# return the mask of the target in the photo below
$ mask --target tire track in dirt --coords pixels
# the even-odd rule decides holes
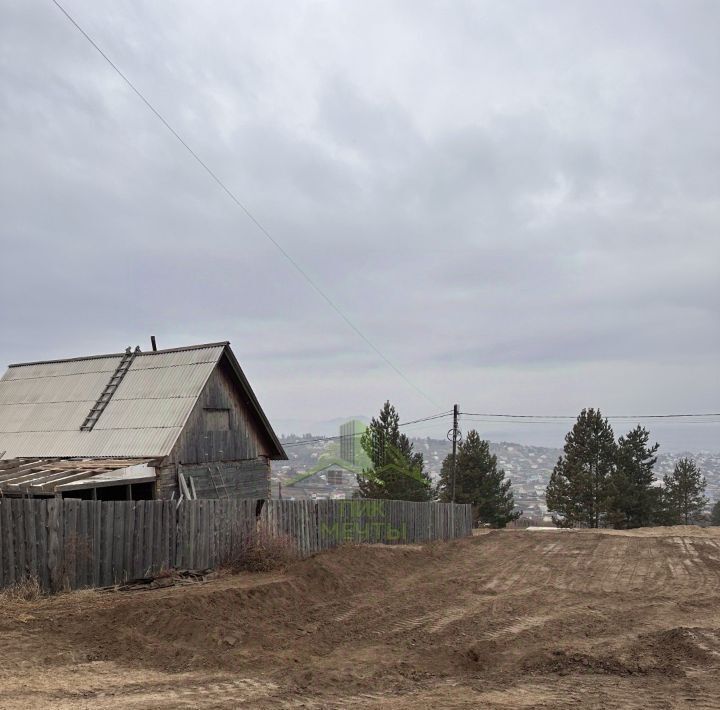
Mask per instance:
[[[411,551],[348,547],[298,564],[268,584],[254,583],[252,578],[226,578],[197,587],[118,595],[87,594],[50,600],[0,616],[0,704],[10,710],[40,706],[50,710],[124,708],[344,708],[348,707],[393,708],[717,708],[720,695],[720,534],[678,530],[630,532],[566,531],[553,532],[497,531],[458,543]]]

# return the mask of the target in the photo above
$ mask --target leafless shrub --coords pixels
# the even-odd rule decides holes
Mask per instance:
[[[19,602],[32,602],[37,600],[43,596],[43,592],[37,577],[30,576],[16,582],[10,586],[0,590],[0,605],[12,604]]]
[[[265,525],[260,524],[252,534],[239,537],[233,546],[233,550],[226,562],[225,566],[233,571],[265,572],[282,570],[299,557],[294,539],[290,535],[275,534]]]

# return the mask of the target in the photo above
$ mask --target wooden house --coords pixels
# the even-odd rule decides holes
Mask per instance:
[[[180,498],[269,497],[270,461],[287,457],[227,341],[166,350],[139,351],[128,348],[124,353],[11,365],[0,381],[0,496],[57,496],[104,500]]]

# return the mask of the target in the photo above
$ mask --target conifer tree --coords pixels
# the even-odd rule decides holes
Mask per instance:
[[[476,431],[472,430],[458,446],[455,492],[456,503],[472,504],[475,521],[488,523],[495,527],[505,527],[507,523],[518,518],[522,512],[514,510],[515,506],[510,480],[505,480],[505,471],[497,468],[497,457],[490,453],[488,441],[482,440]],[[438,495],[441,501],[450,502],[452,497],[452,481],[453,457],[450,453],[443,462],[438,489]]]
[[[556,525],[570,528],[579,525],[596,528],[606,524],[610,479],[615,467],[616,446],[612,429],[607,420],[603,418],[599,410],[583,409],[572,429],[565,437],[564,452],[554,467],[546,492],[546,501],[549,510],[553,512],[553,519]]]
[[[615,470],[611,474],[609,482],[608,511],[608,520],[616,528],[633,528],[651,525],[656,518],[660,505],[660,488],[654,485],[656,480],[652,471],[657,460],[656,453],[660,444],[648,445],[650,433],[643,427],[638,426],[625,436],[621,436],[618,441]]]
[[[690,458],[682,458],[676,464],[672,474],[664,476],[662,494],[666,516],[669,524],[690,524],[694,522],[709,502],[705,495],[706,481],[694,460]]]
[[[364,498],[399,500],[426,501],[431,499],[432,493],[430,478],[424,470],[424,462],[422,453],[414,452],[413,445],[405,434],[399,432],[399,416],[394,406],[387,401],[380,412],[378,417],[373,419],[361,439],[361,446],[371,460],[372,467],[363,470],[362,474],[358,476],[359,495]]]
[[[714,504],[711,513],[711,517],[710,521],[712,525],[716,526],[720,526],[720,500]]]

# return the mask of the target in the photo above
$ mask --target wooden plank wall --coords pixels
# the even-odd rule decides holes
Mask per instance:
[[[227,361],[223,357],[210,376],[169,456],[165,460],[169,463],[202,464],[208,461],[238,461],[270,456],[272,451],[267,435],[240,389]],[[217,425],[212,417],[208,416],[207,409],[227,409],[229,416],[229,430],[212,429]]]
[[[303,557],[347,543],[413,544],[469,536],[472,529],[471,506],[434,503],[359,500],[337,501],[298,501],[238,499],[175,501],[84,501],[69,499],[4,499],[0,499],[0,589],[34,576],[46,590],[109,586],[156,574],[169,569],[214,569],[234,558],[260,529],[273,536],[285,536]],[[262,502],[260,517],[255,517],[258,503]]]
[[[192,478],[198,498],[209,499],[236,498],[247,498],[264,499],[270,495],[270,465],[267,459],[257,459],[250,461],[224,462],[204,465],[185,465],[177,467],[177,472],[182,473],[188,481]],[[176,481],[177,473],[173,471]]]

